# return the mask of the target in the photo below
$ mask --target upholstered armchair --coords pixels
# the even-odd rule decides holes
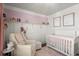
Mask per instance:
[[[26,41],[20,32],[16,32],[18,33],[11,33],[10,36],[10,41],[14,43],[14,49],[15,47],[14,54],[14,55],[19,56],[34,56],[35,54],[36,48],[35,47],[36,43],[35,45],[35,40],[27,40],[26,38]]]

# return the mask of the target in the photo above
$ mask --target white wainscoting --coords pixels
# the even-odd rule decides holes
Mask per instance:
[[[52,30],[51,26],[47,25],[33,24],[21,23],[15,22],[17,23],[8,23],[8,25],[9,25],[7,30],[8,30],[6,33],[7,40],[6,38],[7,41],[9,38],[10,33],[15,32],[16,32],[20,31],[20,27],[24,27],[24,29],[28,32],[26,34],[29,39],[32,39],[41,41],[42,43],[46,43],[47,37],[51,32],[52,34]]]

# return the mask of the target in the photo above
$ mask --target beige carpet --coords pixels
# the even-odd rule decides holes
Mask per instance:
[[[40,50],[39,49],[36,53],[36,56],[64,56],[64,55],[50,48],[46,46],[44,47]]]

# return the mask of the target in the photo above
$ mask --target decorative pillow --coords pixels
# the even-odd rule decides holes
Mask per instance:
[[[23,32],[21,32],[21,34],[24,40],[26,41],[27,39]]]
[[[18,31],[15,35],[16,39],[17,40],[19,44],[25,44],[27,43],[23,40],[25,39],[23,38],[21,33],[19,32]]]

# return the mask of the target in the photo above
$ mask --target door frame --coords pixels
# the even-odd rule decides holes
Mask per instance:
[[[4,28],[3,19],[3,6],[1,2],[0,5],[0,57],[2,55],[3,49],[3,30],[4,32],[3,26]]]

